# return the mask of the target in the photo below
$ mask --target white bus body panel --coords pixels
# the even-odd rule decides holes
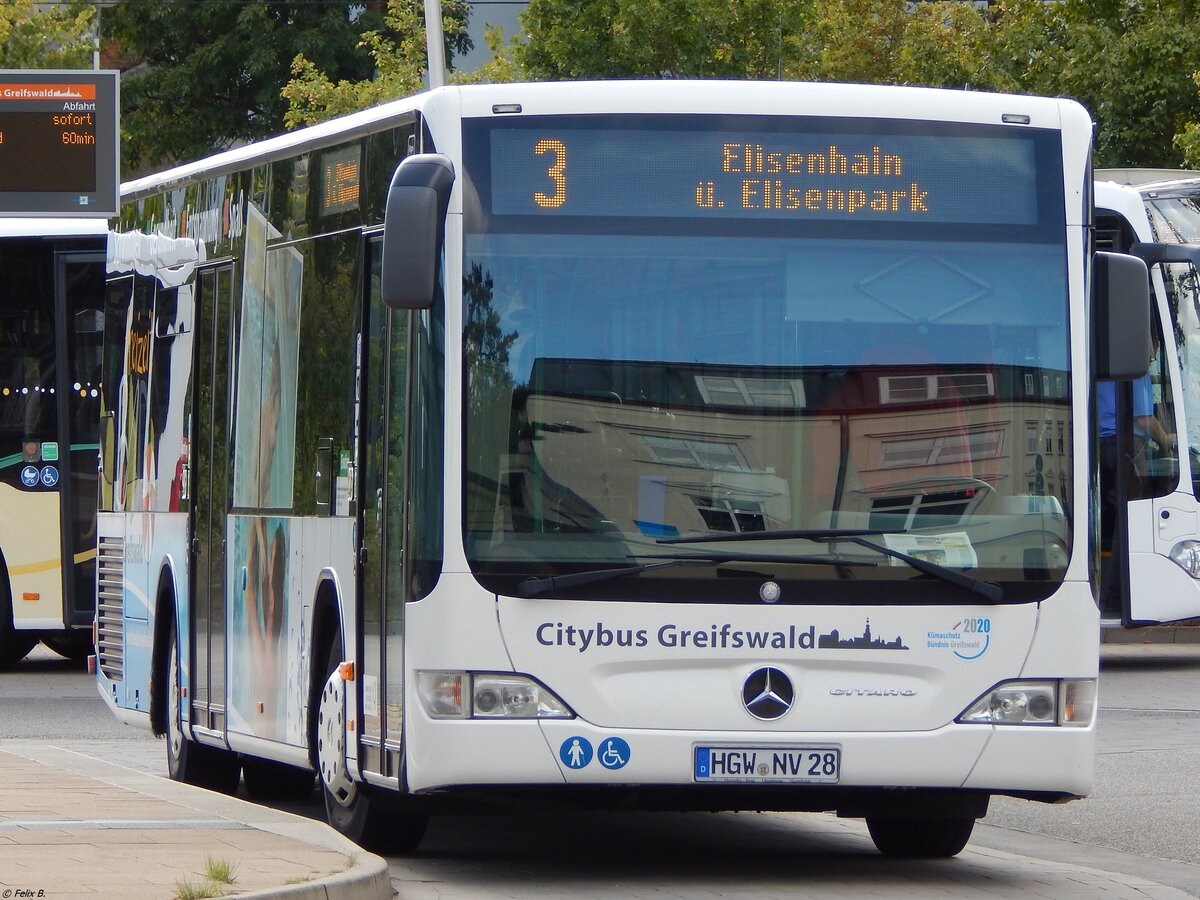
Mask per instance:
[[[535,602],[505,599],[500,603],[500,620],[516,671],[534,673],[583,719],[602,727],[759,732],[760,736],[788,729],[810,731],[932,731],[951,721],[997,680],[1021,670],[1037,620],[1034,604],[1008,606],[898,607],[795,606],[782,609],[764,604],[754,608],[686,604]],[[796,694],[793,709],[779,721],[755,722],[741,703],[741,686],[749,674],[760,665],[776,665],[791,678]]]
[[[779,608],[610,603],[596,604],[500,598],[498,629],[482,614],[488,599],[479,589],[447,592],[438,602],[455,604],[450,621],[476,621],[469,634],[453,628],[440,653],[418,639],[407,642],[410,681],[406,769],[409,788],[416,791],[475,784],[693,784],[692,750],[705,744],[841,747],[843,786],[902,786],[1087,793],[1092,784],[1094,727],[1001,727],[956,724],[953,719],[996,682],[1012,677],[1097,677],[1098,613],[1086,584],[1067,583],[1055,597],[1040,605],[925,607],[791,607],[783,618]],[[430,719],[412,689],[417,669],[487,669],[489,664],[467,663],[495,657],[501,632],[516,672],[532,675],[558,694],[578,714],[576,719],[502,722]],[[794,708],[780,720],[760,723],[747,713],[741,701],[741,683],[759,665],[776,665],[790,675],[797,690]],[[629,743],[630,761],[617,772],[593,765],[574,770],[561,760],[562,747],[578,736],[598,747],[615,736]],[[778,647],[757,649],[711,646],[764,631]],[[837,628],[839,640],[868,645],[835,649],[809,646]],[[677,646],[683,631],[690,631],[688,648]],[[1063,630],[1072,628],[1077,639],[1062,642]],[[423,633],[410,617],[410,635]],[[899,640],[905,649],[879,647]]]

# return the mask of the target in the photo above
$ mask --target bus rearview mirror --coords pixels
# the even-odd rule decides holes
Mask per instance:
[[[396,169],[389,187],[385,211],[385,230],[383,243],[381,296],[384,304],[392,309],[429,309],[433,304],[445,231],[445,219],[455,175],[453,165],[447,157],[437,154],[420,154],[405,158]]]
[[[1103,252],[1096,252],[1094,259],[1093,283],[1094,291],[1095,379],[1116,381],[1137,379],[1146,374],[1152,358],[1150,330],[1150,302],[1148,272],[1145,262],[1131,255]]]

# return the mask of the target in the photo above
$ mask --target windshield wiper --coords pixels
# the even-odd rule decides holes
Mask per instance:
[[[898,533],[893,529],[799,529],[797,530],[778,530],[743,532],[722,532],[699,535],[657,539],[655,543],[675,545],[726,542],[731,540],[742,541],[800,539],[819,541],[823,539],[849,538]]]
[[[983,597],[990,602],[997,603],[1003,599],[1003,590],[998,584],[974,578],[960,571],[890,548],[885,545],[866,539],[871,536],[898,533],[894,530],[848,529],[801,529],[735,533],[731,532],[687,537],[658,539],[657,544],[694,544],[716,542],[804,539],[822,543],[845,541],[867,548],[904,562],[914,569]]]
[[[792,556],[780,554],[731,554],[712,554],[682,557],[671,557],[660,562],[644,563],[618,568],[597,569],[557,576],[529,577],[520,582],[518,586],[524,596],[533,596],[554,590],[600,582],[628,575],[639,575],[649,571],[688,565],[718,565],[728,562],[762,562],[788,564],[804,564],[842,566],[865,566],[872,567],[878,564],[862,560],[849,560],[837,557]]]

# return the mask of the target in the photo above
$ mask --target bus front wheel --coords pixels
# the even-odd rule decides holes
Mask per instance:
[[[423,838],[428,822],[426,815],[399,814],[385,808],[348,774],[346,765],[345,684],[338,671],[341,655],[341,638],[339,633],[330,647],[325,680],[318,702],[315,719],[318,768],[328,823],[342,834],[369,851],[389,855],[414,852]]]
[[[167,752],[168,772],[171,779],[227,794],[235,793],[239,783],[241,770],[239,758],[232,752],[200,744],[187,738],[183,731],[181,716],[181,698],[178,639],[176,629],[172,626],[169,655],[167,730]]]
[[[975,819],[970,817],[877,817],[868,816],[866,820],[871,837],[878,850],[886,856],[905,858],[948,858],[956,855],[965,847],[973,830]]]

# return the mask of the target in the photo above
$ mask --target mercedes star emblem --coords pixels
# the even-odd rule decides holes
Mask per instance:
[[[744,682],[742,690],[742,698],[747,711],[753,716],[761,720],[775,720],[787,713],[793,705],[795,695],[792,682],[784,672],[774,667],[762,667],[751,673]]]

